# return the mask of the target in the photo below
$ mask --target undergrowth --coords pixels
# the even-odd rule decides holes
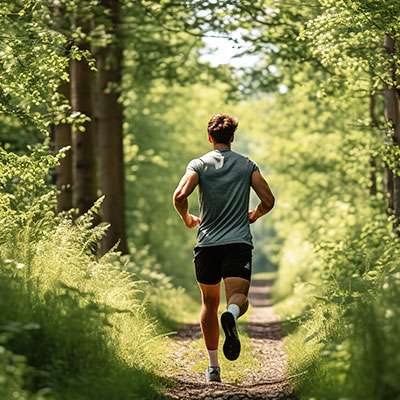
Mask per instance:
[[[290,360],[290,374],[300,374],[296,379],[296,388],[302,399],[335,400],[340,399],[391,400],[400,399],[400,385],[398,379],[400,337],[398,333],[400,329],[400,240],[392,228],[392,220],[382,213],[378,203],[378,207],[365,206],[354,211],[345,230],[341,229],[341,235],[333,235],[332,239],[315,240],[313,246],[297,240],[297,246],[307,250],[297,256],[283,257],[277,284],[274,289],[274,297],[277,302],[276,309],[282,317],[289,333],[286,343]],[[283,252],[296,251],[289,240]]]
[[[2,399],[152,399],[160,397],[161,387],[168,383],[160,376],[165,364],[168,341],[163,335],[176,328],[185,318],[185,306],[191,302],[182,289],[173,287],[169,278],[160,272],[155,262],[145,250],[133,251],[133,256],[124,256],[112,251],[101,258],[97,258],[97,245],[107,226],[101,225],[93,228],[93,219],[99,208],[101,200],[85,215],[75,219],[73,212],[54,215],[56,192],[48,182],[49,172],[57,163],[59,158],[47,154],[46,149],[37,146],[30,155],[18,156],[0,149],[0,395]]]

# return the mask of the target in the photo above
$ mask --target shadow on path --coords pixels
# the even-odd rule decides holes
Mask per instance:
[[[261,279],[257,280],[252,280],[249,293],[249,301],[253,307],[261,307],[272,306],[272,302],[270,293],[274,282],[274,280],[270,279]]]
[[[274,280],[254,280],[250,286],[249,298],[252,308],[249,322],[242,324],[251,339],[254,350],[253,354],[260,364],[260,371],[250,373],[244,381],[236,385],[224,383],[206,383],[203,373],[190,372],[190,366],[184,364],[183,354],[186,348],[190,347],[191,342],[201,337],[201,330],[198,323],[185,325],[173,338],[177,345],[176,358],[183,363],[180,367],[183,371],[181,375],[172,377],[178,387],[169,390],[167,394],[168,398],[177,400],[186,399],[202,399],[239,400],[243,399],[262,400],[276,399],[297,400],[292,390],[290,377],[287,376],[287,357],[283,348],[283,340],[284,334],[278,317],[273,310],[270,293]]]
[[[249,336],[254,339],[259,339],[263,340],[267,339],[272,340],[281,340],[285,336],[281,328],[281,324],[278,322],[265,323],[255,322],[248,322],[245,326]]]

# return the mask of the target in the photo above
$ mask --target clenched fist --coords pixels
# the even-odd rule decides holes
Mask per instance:
[[[256,215],[256,210],[253,210],[249,211],[249,222],[250,224],[255,222],[258,219]]]
[[[188,214],[188,217],[184,219],[184,221],[185,225],[189,228],[193,228],[198,225],[201,221],[200,218],[191,214]]]

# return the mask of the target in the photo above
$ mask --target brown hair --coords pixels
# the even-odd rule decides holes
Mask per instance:
[[[212,117],[208,123],[207,131],[215,141],[217,143],[229,144],[230,140],[232,137],[238,125],[238,119],[226,114],[217,114]]]

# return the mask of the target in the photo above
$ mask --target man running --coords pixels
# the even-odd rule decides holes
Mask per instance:
[[[224,279],[228,310],[221,315],[221,324],[225,334],[225,340],[223,348],[224,354],[228,360],[236,360],[240,352],[240,343],[236,328],[236,320],[247,311],[248,305],[247,297],[250,283],[253,245],[249,225],[270,211],[274,204],[274,197],[267,183],[261,174],[257,164],[248,158],[231,150],[234,134],[239,121],[227,114],[216,114],[208,123],[208,141],[213,145],[213,151],[191,161],[173,196],[174,206],[188,228],[199,227],[194,255],[196,275],[202,295],[202,307],[200,317],[201,328],[209,356],[209,365],[206,371],[206,380],[220,382],[220,370],[218,362],[218,343],[219,339],[218,308],[220,300],[220,282]],[[200,218],[189,213],[187,198],[193,191],[199,185]],[[250,187],[252,187],[261,201],[255,210],[249,211],[249,199]]]

